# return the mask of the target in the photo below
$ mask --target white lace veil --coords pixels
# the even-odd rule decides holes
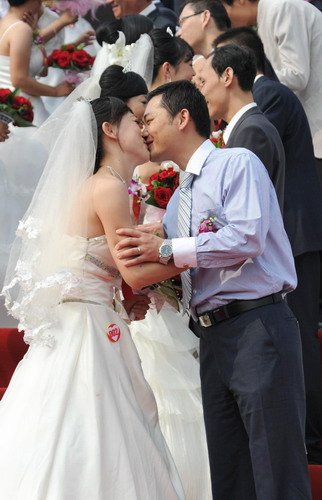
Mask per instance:
[[[75,237],[82,241],[87,242],[82,236],[87,234],[87,216],[76,216],[85,211],[80,201],[81,189],[85,182],[89,182],[94,170],[97,140],[97,129],[95,117],[89,102],[82,100],[73,104],[69,113],[61,117],[61,128],[53,143],[50,155],[30,206],[17,229],[17,237],[13,244],[2,294],[5,296],[6,306],[10,314],[19,320],[19,329],[25,331],[25,341],[29,343],[36,342],[52,346],[54,341],[48,328],[54,323],[52,308],[62,300],[65,294],[73,294],[74,288],[79,291],[82,281],[72,270],[70,260],[72,248],[69,244]]]
[[[136,42],[130,45],[125,45],[125,37],[123,32],[119,32],[118,40],[113,44],[108,44],[104,42],[102,47],[96,57],[91,73],[92,76],[80,84],[33,134],[33,138],[42,143],[46,150],[50,151],[54,141],[61,128],[66,115],[75,101],[81,97],[90,99],[94,99],[100,96],[100,91],[99,80],[101,75],[106,68],[113,64],[117,64],[124,67],[124,71],[132,71],[137,73],[145,79],[148,88],[152,80],[153,70],[153,44],[151,39],[148,34],[142,34]]]

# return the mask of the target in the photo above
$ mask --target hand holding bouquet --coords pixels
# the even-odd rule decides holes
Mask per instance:
[[[11,122],[16,126],[26,127],[29,126],[33,126],[32,123],[34,116],[33,111],[33,107],[30,101],[24,97],[18,95],[19,89],[12,91],[9,89],[0,89],[0,121],[7,123]]]
[[[72,44],[62,45],[61,49],[55,49],[48,58],[48,65],[53,67],[62,69],[66,71],[66,80],[70,83],[77,85],[87,78],[94,62],[94,58],[87,52],[83,48],[84,44],[77,46]]]

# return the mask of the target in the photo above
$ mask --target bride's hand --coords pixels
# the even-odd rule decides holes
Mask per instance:
[[[37,26],[38,18],[30,9],[29,11],[25,11],[23,14],[23,21],[27,23],[32,29],[33,30],[35,30]]]
[[[144,295],[137,295],[132,299],[127,299],[123,300],[123,305],[131,321],[138,321],[144,319],[149,308],[150,298]]]
[[[55,97],[61,97],[69,95],[74,89],[74,85],[65,81],[55,87],[56,91],[55,93]]]
[[[4,142],[9,136],[10,132],[9,131],[8,125],[6,123],[0,122],[0,142]]]
[[[92,45],[96,39],[95,31],[91,30],[88,30],[81,34],[73,43],[76,47],[77,46],[83,43],[87,46]]]
[[[78,20],[78,16],[72,13],[70,9],[67,9],[61,14],[60,19],[61,23],[65,26],[76,23]]]

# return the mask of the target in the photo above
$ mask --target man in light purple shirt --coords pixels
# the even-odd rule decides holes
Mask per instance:
[[[284,300],[285,294],[296,287],[296,277],[292,252],[284,228],[275,191],[264,166],[254,154],[243,148],[216,150],[209,140],[210,123],[206,100],[192,84],[182,81],[163,85],[149,94],[145,116],[146,138],[152,161],[160,161],[171,158],[182,170],[193,174],[190,236],[177,238],[177,224],[180,189],[175,192],[169,203],[163,223],[166,239],[135,229],[120,229],[117,233],[127,237],[117,245],[118,257],[125,259],[128,266],[147,261],[166,263],[172,260],[178,268],[190,269],[192,284],[191,307],[191,328],[200,338],[200,361],[202,394],[214,499],[288,500],[311,499],[304,442],[305,402],[300,340],[297,322]],[[204,232],[204,220],[212,222],[212,231]],[[162,233],[160,226],[146,229]]]

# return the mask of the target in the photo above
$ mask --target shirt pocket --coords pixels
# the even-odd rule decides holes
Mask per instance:
[[[199,211],[197,219],[197,226],[196,230],[197,234],[205,232],[216,232],[218,231],[227,225],[227,220],[225,216],[223,207],[220,205],[215,205],[217,206],[201,211]]]

